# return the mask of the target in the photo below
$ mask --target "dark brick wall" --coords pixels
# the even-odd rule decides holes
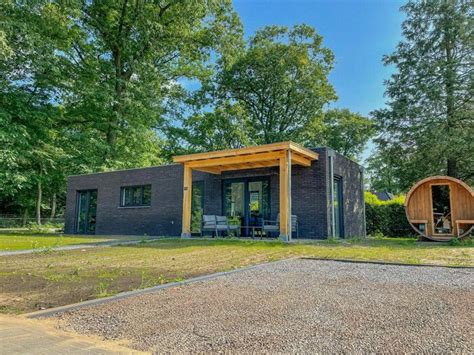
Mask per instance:
[[[179,165],[168,165],[156,167],[144,168],[69,177],[68,184],[65,233],[73,233],[74,229],[76,210],[76,195],[78,190],[93,189],[98,189],[97,208],[96,234],[129,235],[180,235],[181,231],[183,168]],[[130,185],[145,185],[152,184],[151,207],[120,207],[120,187]],[[214,177],[211,175],[194,171],[193,180],[205,180],[205,190],[211,190]],[[206,192],[206,196],[212,195]]]
[[[364,202],[363,179],[363,169],[361,166],[347,158],[335,152],[334,167],[334,174],[342,177],[343,193],[343,207],[344,235],[346,238],[351,237],[361,237],[365,236],[365,223]]]
[[[181,231],[183,168],[179,165],[167,165],[163,166],[68,177],[68,184],[65,232],[73,234],[76,211],[76,196],[78,190],[98,189],[97,223],[96,234],[180,235]],[[330,232],[330,216],[327,148],[316,148],[321,157],[312,164],[311,168],[292,167],[292,211],[299,218],[300,238],[326,238]],[[193,181],[204,181],[204,214],[222,214],[222,180],[249,177],[270,176],[271,215],[274,220],[279,210],[279,181],[278,168],[268,168],[229,172],[225,172],[220,176],[193,171]],[[349,199],[345,208],[346,236],[359,235],[361,227],[359,203],[361,194],[358,173],[359,169],[358,165],[339,155],[335,158],[335,173],[344,176],[344,197]],[[152,184],[151,206],[139,208],[119,208],[120,186]]]

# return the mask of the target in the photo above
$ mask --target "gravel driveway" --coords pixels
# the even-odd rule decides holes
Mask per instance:
[[[159,352],[231,351],[238,352],[303,352],[346,353],[360,352],[399,353],[403,352],[420,353],[472,353],[474,346],[473,308],[474,294],[474,270],[468,269],[399,266],[308,260],[290,260],[265,265],[209,280],[77,310],[57,316],[59,327],[81,333],[98,335],[108,339],[128,339],[135,349]]]

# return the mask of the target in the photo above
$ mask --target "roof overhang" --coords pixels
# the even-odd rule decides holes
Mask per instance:
[[[280,163],[280,158],[291,152],[291,163],[294,165],[299,165],[307,167],[311,166],[311,162],[318,159],[319,155],[316,152],[290,141],[249,147],[208,152],[176,156],[173,157],[173,161],[187,166],[193,169],[210,173],[217,174],[227,171],[249,169],[278,166]]]

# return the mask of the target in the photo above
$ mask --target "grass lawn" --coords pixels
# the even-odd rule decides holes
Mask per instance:
[[[40,234],[24,231],[17,231],[13,230],[10,232],[0,232],[0,251],[9,251],[33,249],[44,249],[70,245],[82,244],[100,242],[109,241],[117,239],[116,237],[86,236],[68,235],[64,235],[52,233],[46,234]]]
[[[312,256],[322,258],[339,258],[365,260],[376,260],[417,264],[423,263],[443,265],[466,266],[474,266],[474,244],[470,243],[454,246],[443,244],[417,244],[414,239],[369,239],[360,241],[340,242],[329,241],[307,244],[286,244],[277,242],[230,240],[189,240],[168,239],[159,241],[143,243],[136,245],[105,247],[68,251],[53,251],[22,255],[0,257],[0,313],[22,313],[110,295],[124,291],[142,288],[220,271],[281,259],[300,256]]]

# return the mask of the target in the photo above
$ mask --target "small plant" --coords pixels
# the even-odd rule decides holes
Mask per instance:
[[[330,244],[336,244],[340,243],[340,240],[338,238],[330,236],[330,237],[327,238],[327,243]]]
[[[462,239],[454,238],[450,240],[449,245],[454,246],[473,246],[474,244],[474,239],[472,238],[468,238]]]
[[[79,276],[79,270],[80,272],[81,268],[77,267],[72,271],[71,275],[77,277]]]
[[[109,284],[108,282],[103,281],[101,282],[100,282],[97,288],[97,292],[96,296],[99,298],[106,297],[110,295],[111,295],[108,290]]]

